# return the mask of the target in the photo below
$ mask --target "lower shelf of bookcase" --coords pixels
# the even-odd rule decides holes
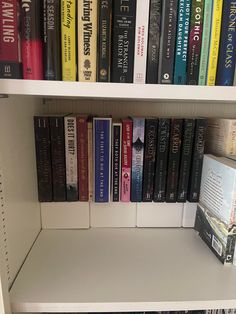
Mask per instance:
[[[145,229],[133,228],[129,229],[119,228],[94,228],[86,230],[42,230],[16,279],[10,293],[10,298],[13,312],[99,312],[179,310],[229,308],[236,308],[236,267],[230,266],[223,266],[192,229]]]

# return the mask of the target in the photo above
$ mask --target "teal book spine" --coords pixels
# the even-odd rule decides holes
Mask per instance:
[[[183,85],[181,84],[186,84],[187,68],[188,41],[190,24],[191,1],[192,0],[179,0],[178,12],[177,33],[176,40],[175,57],[174,80],[174,84]]]
[[[202,47],[200,61],[199,76],[198,85],[206,85],[207,74],[208,62],[209,54],[210,42],[211,32],[212,18],[213,4],[213,0],[205,0],[204,9],[204,17],[203,28]]]

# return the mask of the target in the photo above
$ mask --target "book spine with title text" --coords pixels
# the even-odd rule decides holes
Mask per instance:
[[[112,201],[117,203],[120,199],[120,182],[121,174],[120,176],[121,170],[121,149],[122,129],[122,123],[116,122],[114,122],[112,126]]]

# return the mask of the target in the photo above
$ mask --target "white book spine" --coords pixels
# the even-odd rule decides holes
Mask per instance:
[[[67,196],[67,200],[69,201],[73,201],[78,200],[78,188],[77,155],[77,136],[76,117],[75,117],[68,116],[64,118],[65,126],[65,146],[66,168],[66,178]]]
[[[149,5],[150,1],[148,0],[137,0],[136,13],[136,20],[135,39],[135,43],[134,66],[134,71],[133,82],[135,83],[139,83],[144,84],[146,80],[146,69],[147,51],[148,35],[149,13]]]

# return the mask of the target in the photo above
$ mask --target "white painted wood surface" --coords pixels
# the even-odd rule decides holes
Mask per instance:
[[[196,214],[197,207],[197,203],[192,203],[186,202],[184,205],[183,210],[182,227],[193,228],[194,226]]]
[[[232,266],[227,267],[223,266],[205,244],[193,230],[185,229],[165,229],[113,228],[94,228],[87,230],[43,230],[23,266],[10,292],[10,296],[13,312],[89,312],[146,311],[231,308],[236,308],[236,267]]]

